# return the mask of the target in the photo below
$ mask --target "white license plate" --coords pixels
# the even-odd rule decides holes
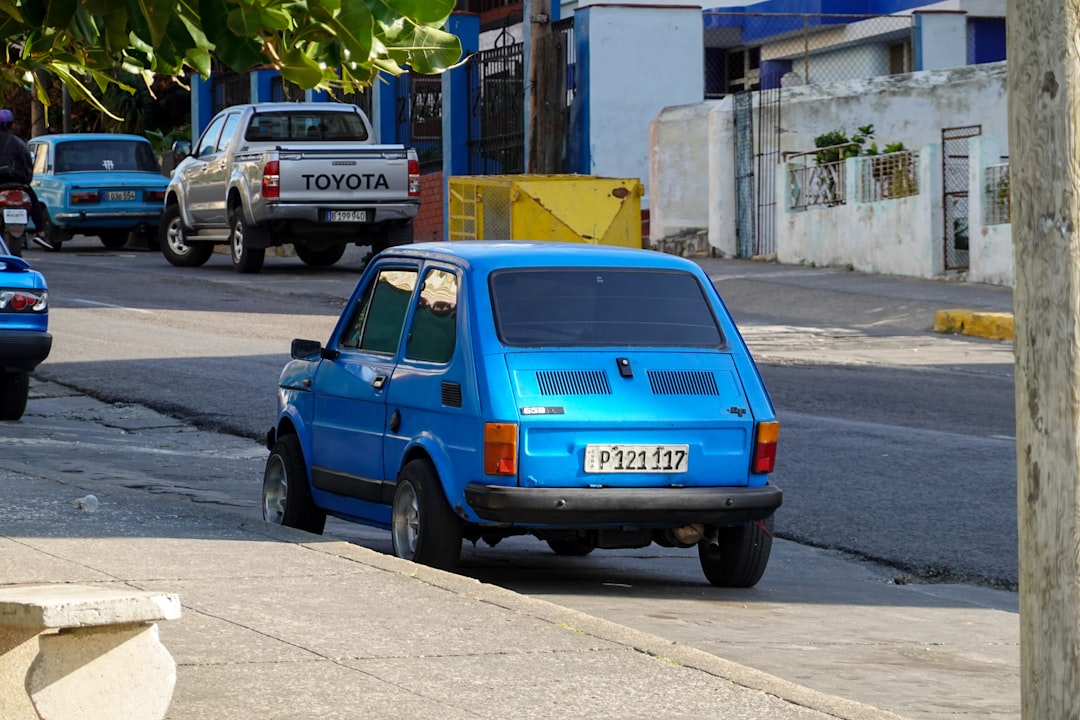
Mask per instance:
[[[688,469],[689,446],[673,444],[629,444],[595,445],[586,445],[584,469],[585,473],[685,473]]]
[[[5,223],[14,224],[28,224],[28,215],[26,210],[21,208],[3,208],[3,218]]]
[[[106,201],[130,201],[135,200],[136,195],[135,191],[106,191]]]
[[[367,222],[368,215],[366,210],[329,210],[325,212],[325,220],[328,222]]]

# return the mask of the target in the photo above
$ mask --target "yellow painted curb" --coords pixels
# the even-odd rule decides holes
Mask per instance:
[[[963,310],[939,310],[936,314],[933,330],[940,333],[960,334],[991,339],[1012,341],[1014,337],[1014,318],[1012,313],[988,312],[982,312]]]

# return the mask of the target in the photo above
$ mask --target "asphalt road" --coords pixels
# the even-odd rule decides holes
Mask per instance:
[[[990,307],[1011,302],[1007,289],[867,276],[838,271],[708,259],[707,264],[758,360],[782,422],[780,459],[773,481],[785,489],[785,502],[777,517],[777,535],[818,547],[838,549],[888,564],[916,577],[1014,588],[1017,581],[1014,422],[1011,351],[1008,344],[931,335],[933,310],[962,300]],[[200,427],[260,439],[273,421],[276,379],[294,336],[325,340],[363,265],[363,250],[353,248],[342,263],[330,269],[310,269],[294,258],[269,258],[262,274],[237,275],[223,254],[200,269],[173,268],[157,254],[139,250],[107,251],[89,239],[70,243],[61,254],[32,251],[29,258],[48,275],[53,305],[54,352],[38,375],[105,400],[143,404]]]

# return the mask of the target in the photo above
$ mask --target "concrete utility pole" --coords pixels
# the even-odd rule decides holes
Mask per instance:
[[[1015,267],[1015,367],[1022,711],[1025,720],[1062,720],[1080,717],[1080,429],[1080,44],[1080,4],[1075,0],[1007,0],[1008,81],[1011,212]]]

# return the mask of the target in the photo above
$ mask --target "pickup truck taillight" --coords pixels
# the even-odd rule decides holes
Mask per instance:
[[[420,167],[417,159],[408,159],[408,193],[409,197],[420,197]]]
[[[262,181],[262,194],[264,199],[275,198],[280,198],[280,176],[279,161],[268,161],[264,167]]]
[[[779,423],[775,421],[766,421],[757,423],[751,466],[751,472],[756,474],[773,472],[775,465],[779,428]]]

